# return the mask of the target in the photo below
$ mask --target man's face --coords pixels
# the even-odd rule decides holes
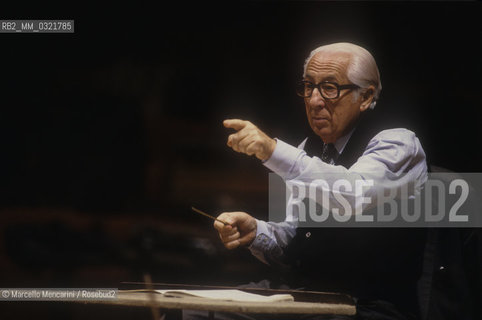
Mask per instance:
[[[355,100],[353,98],[354,90],[341,90],[338,98],[334,99],[326,99],[322,97],[318,89],[314,89],[312,93],[311,97],[304,99],[308,121],[313,131],[326,143],[333,143],[339,138],[348,133],[353,127],[361,112],[366,110],[370,104],[363,103],[361,95]],[[347,77],[347,68],[350,62],[351,56],[349,53],[341,52],[319,52],[312,57],[307,66],[305,80],[317,84],[323,81],[330,81],[335,82],[340,85],[351,84]]]

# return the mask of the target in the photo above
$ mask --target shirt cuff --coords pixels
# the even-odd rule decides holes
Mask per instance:
[[[269,231],[267,222],[260,220],[256,219],[257,226],[256,237],[248,248],[252,251],[264,251],[265,248],[266,250],[267,240],[269,237],[270,232]]]
[[[269,237],[269,233],[268,224],[264,221],[256,219],[257,225],[257,230],[255,238],[248,248],[253,256],[257,257],[258,259],[267,264],[269,264],[266,259],[264,253],[268,251],[271,246],[271,241],[272,241]]]
[[[277,143],[274,151],[270,158],[263,163],[267,168],[284,178],[289,177],[293,168],[300,156],[304,151],[288,144],[279,139],[276,138]]]

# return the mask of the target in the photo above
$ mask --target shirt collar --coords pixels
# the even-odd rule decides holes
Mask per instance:
[[[335,147],[339,155],[340,154],[341,154],[346,146],[346,145],[349,140],[355,129],[354,127],[350,132],[338,139],[334,144]]]

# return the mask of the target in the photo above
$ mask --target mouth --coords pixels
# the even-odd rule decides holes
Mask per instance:
[[[311,125],[318,130],[329,127],[330,125],[329,118],[323,115],[311,115]]]
[[[314,124],[315,123],[320,123],[320,124],[324,122],[328,122],[329,121],[328,118],[321,116],[312,116],[311,118]]]

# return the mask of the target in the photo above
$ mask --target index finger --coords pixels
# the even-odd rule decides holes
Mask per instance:
[[[227,128],[232,128],[236,130],[240,130],[244,128],[249,122],[250,121],[247,121],[239,119],[227,119],[223,121],[223,125]]]

